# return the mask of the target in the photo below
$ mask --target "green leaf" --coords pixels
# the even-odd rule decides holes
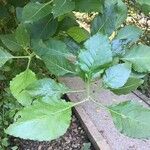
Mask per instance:
[[[22,48],[18,42],[16,41],[15,36],[14,34],[7,34],[5,35],[1,35],[0,38],[2,42],[9,50],[14,51],[18,51],[22,49]]]
[[[129,93],[135,90],[142,84],[143,84],[144,80],[143,80],[139,78],[132,77],[131,79],[130,77],[124,86],[117,89],[111,89],[112,92],[118,95],[120,95],[124,94],[124,95]]]
[[[31,23],[27,25],[27,29],[29,30],[31,37],[31,38],[38,39],[47,39],[55,34],[55,33],[57,29],[58,23],[57,19],[56,18],[55,20],[51,14],[47,16],[37,21],[38,22]]]
[[[87,13],[92,12],[102,12],[103,8],[103,0],[75,0],[75,10],[81,12],[89,12]]]
[[[11,135],[25,139],[35,140],[42,141],[49,141],[55,139],[56,139],[65,133],[70,124],[71,118],[71,108],[72,104],[61,100],[55,103],[49,104],[42,102],[38,102],[28,107],[25,107],[24,109],[17,113],[16,117],[14,118],[17,118],[14,123],[9,126],[6,131],[7,134]],[[66,110],[62,112],[61,110],[64,110],[65,108]]]
[[[50,103],[52,100],[53,99],[60,99],[62,95],[63,94],[69,91],[69,87],[68,89],[65,85],[58,83],[55,81],[51,79],[46,78],[44,79],[38,80],[33,83],[26,88],[26,91],[33,97],[42,97],[43,100],[47,102],[49,101],[47,100],[51,100]]]
[[[65,40],[64,41],[66,45],[68,50],[73,54],[76,56],[78,56],[78,54],[80,50],[81,49],[79,44],[77,43],[72,39],[68,37],[67,37],[63,39]]]
[[[139,28],[135,26],[131,25],[128,25],[124,27],[119,30],[117,36],[116,35],[115,39],[124,40],[122,39],[129,41],[127,42],[133,43],[137,41],[137,39],[138,41],[140,37],[143,33],[143,31]]]
[[[150,4],[149,0],[136,0],[136,2],[139,7],[145,14],[149,15],[150,13]]]
[[[52,73],[58,76],[62,76],[66,74],[75,74],[75,67],[71,62],[72,57],[74,60],[74,57],[69,51],[64,43],[60,41],[53,39],[51,39],[45,42],[45,43],[40,40],[41,41],[33,41],[33,48],[36,54],[45,62],[46,66],[49,70]]]
[[[67,32],[67,34],[71,37],[77,42],[79,43],[84,41],[88,39],[89,37],[89,32],[83,28],[77,27],[71,27]]]
[[[105,3],[105,5],[103,14],[100,14],[95,17],[91,25],[91,31],[92,35],[98,33],[96,32],[103,33],[105,36],[106,34],[111,35],[113,31],[117,29],[125,20],[127,16],[127,9],[125,4],[120,0],[115,1],[113,0],[109,1],[111,0],[106,0]]]
[[[52,11],[54,15],[55,18],[59,16],[63,15],[72,11],[72,9],[73,11],[75,7],[75,3],[71,0],[54,0],[53,3],[54,3]]]
[[[2,67],[6,62],[12,58],[14,57],[9,53],[2,47],[0,47],[0,67]]]
[[[106,36],[99,34],[97,34],[93,36],[88,40],[84,43],[84,45],[86,50],[81,50],[78,57],[78,64],[82,70],[90,74],[91,73],[95,70],[99,68],[103,69],[103,65],[110,63],[112,61],[112,57],[111,46],[109,42],[109,40]],[[99,70],[100,72],[100,69]]]
[[[51,13],[52,6],[51,5],[51,1],[50,1],[46,3],[37,3],[39,2],[35,3],[31,2],[26,5],[23,10],[22,16],[22,20],[26,22],[34,22],[39,20],[43,18]]]
[[[30,46],[30,37],[24,25],[22,24],[20,24],[16,30],[15,37],[18,43],[24,48],[26,48]]]
[[[8,11],[7,7],[4,7],[1,3],[0,8],[0,20],[7,19],[9,17],[10,17],[9,11]]]
[[[22,104],[23,106],[30,105],[32,101],[32,97],[25,91],[25,88],[32,83],[37,80],[35,75],[31,70],[27,70],[23,72],[18,75],[14,78],[12,80],[10,83],[10,88],[11,92],[15,98],[16,98],[18,102]]]
[[[105,85],[111,88],[117,89],[123,86],[124,86],[128,79],[130,75],[131,71],[131,65],[127,64],[123,63],[125,64],[118,64],[111,67],[107,69],[103,78],[104,81],[103,81]]]
[[[150,136],[150,109],[145,108],[137,103],[138,102],[127,101],[125,102],[123,102],[117,105],[113,105],[109,107],[109,110],[113,118],[114,123],[120,132],[130,137],[135,138],[149,138]]]
[[[128,41],[125,39],[119,39],[121,40],[116,39],[114,40],[113,40],[111,44],[112,46],[112,50],[113,56],[123,56],[125,53],[125,48],[127,47]]]
[[[133,64],[133,67],[135,71],[143,73],[141,72],[150,72],[150,47],[145,45],[138,45],[136,46],[131,47],[131,49],[127,51],[127,52],[123,58],[122,59],[123,61],[127,61]]]
[[[62,31],[66,31],[70,28],[72,27],[79,26],[79,25],[73,13],[69,13],[69,14],[64,15],[66,16],[62,16],[63,18],[59,23],[59,30]]]
[[[128,12],[128,10],[126,4],[121,0],[117,0],[116,13],[115,25],[115,29],[119,29],[117,28],[120,27],[122,23],[126,20]],[[108,5],[110,3],[109,0],[108,1]]]

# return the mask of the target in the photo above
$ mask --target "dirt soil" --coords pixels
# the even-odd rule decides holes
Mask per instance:
[[[83,150],[94,150],[93,146],[92,148],[92,145],[90,149],[84,149],[85,142],[89,144],[89,141],[87,136],[85,132],[82,128],[78,120],[75,116],[73,116],[71,126],[68,130],[65,135],[61,137],[56,140],[54,140],[50,142],[40,142],[28,140],[24,140],[12,137],[10,140],[11,144],[11,147],[16,145],[18,146],[18,150]],[[10,150],[10,148],[7,149]]]

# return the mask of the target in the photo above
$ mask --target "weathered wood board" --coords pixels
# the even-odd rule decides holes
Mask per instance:
[[[91,102],[87,102],[75,108],[76,113],[81,121],[83,125],[83,126],[87,133],[91,141],[97,150],[101,149],[102,150],[150,150],[150,140],[147,140],[133,139],[123,135],[116,129],[111,118],[110,113],[105,110],[101,108],[100,108]],[[101,89],[100,84],[99,82],[95,82],[91,87],[92,94],[95,99],[96,100],[106,105],[110,105],[114,103],[118,103],[122,101],[129,100],[134,100],[146,106],[147,106],[142,100],[133,93],[127,95],[119,96],[114,95],[114,94],[107,90]],[[84,88],[84,84],[82,80],[78,78],[75,78],[68,77],[60,79],[61,81],[62,82],[72,89],[77,90],[85,89]],[[71,94],[68,94],[69,99],[74,102],[78,102],[84,99],[86,95],[82,93],[75,93]]]

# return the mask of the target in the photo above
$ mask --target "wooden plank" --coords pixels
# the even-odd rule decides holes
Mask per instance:
[[[82,123],[91,141],[97,150],[99,149],[104,150],[142,150],[149,150],[150,148],[150,140],[147,140],[133,139],[123,135],[116,129],[111,118],[110,113],[105,110],[99,107],[91,102],[87,102],[75,108],[76,112]],[[92,97],[99,102],[103,103],[105,105],[110,105],[114,103],[117,103],[128,100],[134,100],[146,106],[139,97],[132,93],[127,95],[119,96],[114,95],[114,94],[107,90],[101,89],[100,87],[101,83],[100,82],[96,82],[92,84],[91,89],[91,93]],[[65,83],[67,86],[74,90],[78,90],[85,89],[83,81],[81,79],[77,78],[66,77],[66,78],[61,79],[61,82]],[[69,97],[71,101],[76,102],[80,101],[84,99],[86,95],[82,93],[76,93],[78,94],[72,93],[74,94],[68,94],[68,98]]]
[[[93,144],[96,150],[111,150],[107,142],[98,130],[94,124],[91,120],[86,112],[82,107],[83,106],[78,106],[73,109],[75,109],[75,113],[80,120],[80,121],[90,140]],[[73,101],[71,102],[77,102],[76,100],[78,99],[75,95],[71,94],[72,95],[68,95],[69,99]]]
[[[142,100],[149,106],[150,106],[150,98],[147,97],[140,92],[140,91],[137,90],[133,92],[134,94]]]

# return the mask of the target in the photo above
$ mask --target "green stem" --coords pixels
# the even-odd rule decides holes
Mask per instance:
[[[92,101],[99,106],[106,109],[110,109],[109,108],[101,103],[100,103],[96,101],[92,98],[90,97],[91,102]]]
[[[90,83],[88,79],[86,87],[87,98],[89,99],[90,95]]]
[[[81,93],[86,91],[84,90],[75,90],[71,91],[66,92],[68,93]]]
[[[29,59],[30,56],[13,56],[12,59],[25,59],[25,58]]]
[[[31,54],[28,50],[28,48],[23,49],[25,50],[28,55],[32,55]]]
[[[90,100],[91,99],[87,98],[79,102],[75,103],[72,105],[65,108],[54,113],[51,114],[54,115],[65,111],[71,108],[86,102]]]
[[[28,70],[29,69],[32,57],[29,57],[29,58],[26,70]]]

